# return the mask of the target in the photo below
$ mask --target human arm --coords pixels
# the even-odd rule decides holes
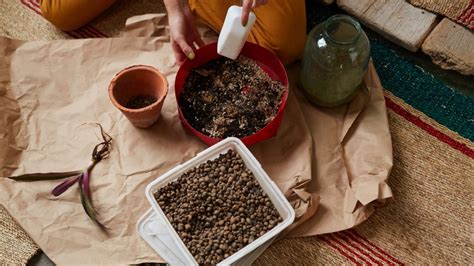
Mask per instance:
[[[168,15],[172,49],[175,55],[178,64],[182,64],[186,58],[193,59],[195,55],[196,44],[199,47],[204,44],[200,36],[195,23],[194,16],[189,8],[187,0],[164,0]]]

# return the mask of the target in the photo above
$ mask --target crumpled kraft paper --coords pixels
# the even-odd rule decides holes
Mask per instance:
[[[165,23],[154,14],[134,20],[135,33],[129,33],[125,38],[20,42],[0,37],[0,201],[41,248],[55,263],[141,263],[161,260],[136,232],[137,219],[150,207],[143,190],[147,184],[176,165],[191,158],[206,146],[184,130],[178,119],[173,86],[177,69],[165,27],[160,31],[153,28],[141,32],[140,25],[154,19]],[[366,220],[377,207],[393,196],[386,182],[392,166],[391,140],[381,83],[371,63],[364,81],[369,93],[364,90],[347,106],[332,109],[316,108],[305,100],[298,88],[298,66],[289,66],[290,93],[284,119],[276,137],[251,147],[251,151],[295,207],[297,220],[286,236],[304,236],[326,233],[350,228]],[[170,87],[159,121],[150,130],[137,129],[110,103],[106,87],[116,72],[133,64],[154,65],[167,77]],[[91,184],[93,202],[99,214],[99,219],[111,229],[108,234],[103,233],[91,222],[82,209],[76,185],[58,198],[51,196],[51,190],[62,181],[16,182],[2,177],[34,172],[66,171],[84,168],[90,159],[91,150],[99,141],[99,131],[95,123],[101,123],[114,139],[114,148],[109,158],[101,162],[93,170]],[[135,37],[149,32],[161,32],[159,37]]]

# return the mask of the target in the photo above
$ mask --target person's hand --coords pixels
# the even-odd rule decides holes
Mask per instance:
[[[267,3],[269,1],[267,0],[243,0],[242,5],[242,9],[241,22],[243,26],[247,26],[246,25],[248,22],[249,14],[251,10]]]
[[[184,62],[186,58],[194,59],[196,46],[199,47],[205,45],[201,38],[196,27],[194,17],[187,3],[187,0],[183,1],[175,1],[164,1],[168,11],[169,21],[169,26],[171,38],[171,45],[176,58],[177,63],[180,65]]]

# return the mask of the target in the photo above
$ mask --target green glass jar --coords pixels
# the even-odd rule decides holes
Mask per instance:
[[[306,42],[304,56],[302,62],[301,81],[306,97],[314,104],[327,107],[334,107],[348,102],[355,96],[363,81],[367,68],[370,55],[370,46],[368,38],[358,22],[351,17],[346,15],[336,15],[331,17],[323,23],[315,27],[309,34]]]

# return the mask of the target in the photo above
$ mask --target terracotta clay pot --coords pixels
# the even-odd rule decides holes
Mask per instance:
[[[150,127],[152,125],[158,120],[163,104],[168,92],[168,83],[165,77],[154,67],[142,65],[135,65],[124,69],[115,75],[108,87],[108,91],[111,102],[124,114],[135,127],[144,128]],[[137,96],[153,96],[158,100],[150,105],[137,109],[131,109],[124,106],[133,98]]]

